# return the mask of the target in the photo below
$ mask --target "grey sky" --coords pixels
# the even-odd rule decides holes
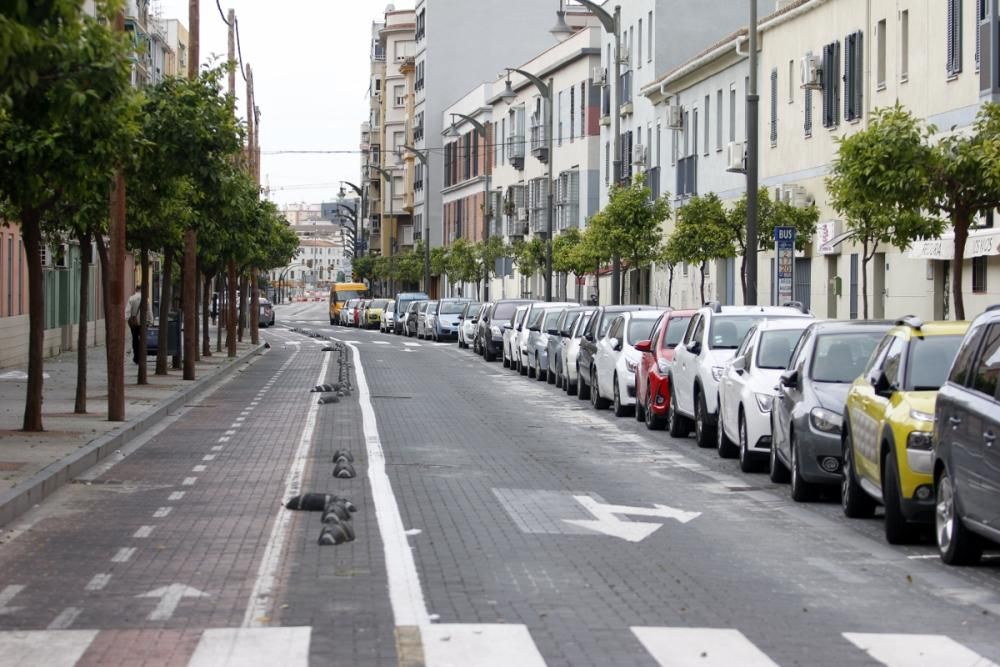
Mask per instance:
[[[316,203],[335,199],[340,180],[358,181],[360,174],[360,125],[367,116],[368,60],[367,56],[371,22],[382,17],[387,0],[221,0],[222,10],[235,9],[239,23],[243,59],[254,69],[255,89],[261,113],[262,182],[272,188],[271,198],[280,204],[301,201]],[[227,30],[214,0],[201,0],[201,59],[203,64],[212,53],[225,57],[227,46]],[[188,25],[188,0],[157,0],[163,18],[177,18]],[[347,150],[353,153],[328,155],[273,155],[267,153],[282,150]],[[245,111],[242,78],[238,77],[239,109]],[[413,1],[394,2],[397,7],[413,7]],[[322,187],[301,188],[308,184]]]

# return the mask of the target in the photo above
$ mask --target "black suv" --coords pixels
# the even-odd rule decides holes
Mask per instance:
[[[578,387],[577,397],[581,400],[587,400],[590,396],[590,389],[589,382],[592,375],[592,366],[596,352],[597,342],[606,334],[615,315],[624,312],[652,309],[654,307],[646,305],[619,305],[615,306],[600,306],[595,308],[588,325],[581,338],[579,354],[577,359]]]
[[[1000,402],[1000,304],[990,308],[976,319],[967,331],[945,384],[939,391],[936,402],[933,442],[936,508],[935,531],[941,559],[947,564],[973,564],[979,560],[987,541],[1000,543]]]
[[[478,333],[480,348],[485,360],[491,362],[495,360],[500,352],[503,345],[503,328],[505,324],[509,324],[518,306],[534,302],[528,299],[505,299],[489,303],[483,312],[478,324]]]

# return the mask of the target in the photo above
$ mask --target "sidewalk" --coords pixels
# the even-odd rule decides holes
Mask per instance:
[[[137,366],[132,362],[130,346],[126,349],[126,422],[108,422],[105,347],[93,347],[88,349],[88,415],[73,414],[76,378],[76,350],[44,361],[43,413],[44,433],[26,433],[21,431],[26,386],[25,369],[5,369],[0,372],[0,526],[5,525],[58,488],[182,406],[188,398],[225,374],[243,365],[259,348],[250,344],[248,331],[238,349],[236,359],[230,360],[223,351],[197,362],[196,382],[185,382],[179,369],[171,369],[167,377],[154,375],[155,357],[149,356],[148,386],[136,386]],[[215,332],[213,327],[212,338],[214,350]]]

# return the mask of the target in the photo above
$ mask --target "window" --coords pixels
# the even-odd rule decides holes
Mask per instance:
[[[840,53],[841,49],[839,40],[823,47],[822,79],[823,88],[822,92],[823,116],[822,121],[825,128],[836,127],[839,123],[840,93]]]
[[[576,109],[575,98],[576,92],[575,87],[571,87],[569,91],[569,124],[570,128],[569,137],[571,142],[575,140],[576,128],[576,124],[575,120],[576,114]]]
[[[788,67],[788,81],[787,85],[788,91],[788,103],[790,104],[794,103],[795,91],[795,60],[789,60]]]
[[[647,62],[652,62],[654,33],[653,26],[653,12],[649,11],[647,18],[647,29],[648,33],[647,46]]]
[[[881,19],[876,26],[876,83],[879,90],[884,89],[886,85],[886,43],[887,39],[886,30],[886,19]]]
[[[987,290],[987,257],[976,257],[972,259],[972,287],[973,293],[985,293]]]
[[[958,355],[956,357],[949,375],[948,381],[960,386],[970,387],[972,383],[969,377],[969,371],[984,335],[987,328],[986,326],[979,326],[971,329],[966,341],[961,348]]]
[[[812,89],[807,88],[804,92],[804,133],[805,137],[811,137],[813,128],[812,105]]]
[[[581,82],[579,93],[579,135],[582,139],[587,136],[586,127],[586,82]]]
[[[403,107],[405,104],[405,85],[397,85],[393,87],[394,105],[397,108]]]
[[[778,133],[778,120],[777,116],[778,108],[778,70],[776,68],[771,71],[770,82],[771,103],[770,108],[770,142],[772,147],[777,145]]]
[[[638,38],[637,61],[637,69],[640,69],[642,65],[643,55],[643,20],[641,17],[638,21]]]
[[[707,94],[704,98],[704,134],[703,151],[705,155],[708,155],[710,150],[710,134],[711,130],[710,117],[710,106],[711,96]]]
[[[900,78],[902,82],[908,81],[909,51],[909,10],[903,10],[900,15],[900,58],[899,62],[900,72]]]
[[[670,131],[671,141],[671,165],[675,167],[678,156],[678,132],[674,131]]]
[[[962,34],[961,30],[962,20],[961,0],[945,0],[947,4],[947,23],[946,62],[947,76],[952,77],[957,76],[962,70]]]
[[[846,36],[844,43],[844,119],[849,122],[860,119],[863,113],[862,109],[864,76],[863,61],[863,33],[859,31]]]
[[[722,89],[717,90],[716,115],[716,122],[717,126],[716,131],[716,151],[722,151],[723,134],[723,93]]]
[[[605,146],[605,162],[604,166],[605,176],[605,184],[608,185],[610,178],[610,143],[606,141]]]
[[[892,340],[882,366],[882,370],[890,386],[901,387],[901,379],[900,375],[902,356],[905,346],[902,338],[893,335]]]
[[[656,168],[661,168],[662,133],[662,129],[660,124],[658,122],[656,130],[656,141],[655,152],[656,150],[655,164]]]
[[[735,86],[730,86],[729,119],[729,141],[732,142],[736,141],[736,98],[737,98]]]
[[[698,151],[698,129],[699,125],[698,120],[699,113],[697,109],[695,109],[692,116],[691,151],[688,155],[696,155]]]
[[[500,163],[503,164],[506,162],[506,118],[501,118],[501,136],[499,144],[500,152]]]
[[[978,73],[981,59],[981,27],[988,17],[987,0],[976,0],[977,12],[976,17],[977,19],[975,27],[976,45],[975,53],[976,69]]]
[[[985,394],[990,397],[995,397],[997,393],[998,381],[1000,381],[1000,325],[994,323],[989,329],[985,338],[980,356],[973,373],[972,384],[974,389]]]

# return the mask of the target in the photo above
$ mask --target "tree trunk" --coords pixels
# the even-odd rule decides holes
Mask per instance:
[[[866,240],[862,245],[863,249],[862,260],[862,286],[863,308],[863,319],[868,320],[869,309],[868,292],[867,288],[868,282],[867,278],[868,274],[867,268],[870,259],[868,251],[868,243]]]
[[[210,327],[210,308],[212,293],[212,284],[213,276],[207,274],[203,277],[202,296],[201,306],[202,308],[202,357],[212,357]]]
[[[148,316],[150,295],[149,276],[149,252],[147,247],[143,244],[140,251],[141,277],[140,281],[141,287],[139,320],[140,326],[137,370],[137,385],[148,385],[147,341],[146,336],[149,323],[149,316]]]
[[[743,297],[743,303],[748,304],[748,287],[746,271],[747,259],[747,254],[745,249],[741,261],[740,270],[741,286]]]
[[[243,342],[244,333],[247,323],[247,315],[246,282],[244,274],[240,274],[238,281],[238,303],[239,313],[238,311],[237,340]]]
[[[185,274],[184,265],[184,253],[182,249],[180,257],[179,267],[180,273],[179,278],[180,286],[180,292],[177,299],[178,303],[177,316],[182,332],[180,339],[172,357],[172,368],[179,370],[183,369],[182,358],[186,352],[183,334],[183,327],[187,325],[184,316],[185,301],[186,295],[184,288],[184,278]]]
[[[226,304],[227,330],[227,353],[228,357],[233,358],[237,356],[237,329],[238,325],[237,308],[237,269],[234,261],[230,261],[227,268],[227,300]]]
[[[668,307],[672,307],[672,291],[674,280],[675,265],[670,265],[668,272]]]
[[[34,210],[21,212],[22,230],[27,257],[29,289],[29,345],[27,390],[23,418],[23,431],[38,432],[43,431],[42,411],[43,367],[43,353],[45,324],[43,278],[41,258],[42,237],[40,227],[40,215]]]
[[[224,298],[226,291],[226,281],[225,276],[222,272],[218,272],[216,280],[216,293],[218,294],[216,306],[217,329],[216,330],[216,352],[222,353],[222,332],[226,322],[226,313],[227,311]]]
[[[74,414],[86,414],[87,410],[87,344],[89,300],[90,258],[92,251],[91,236],[89,232],[77,233],[81,254],[80,288],[79,297],[79,315],[77,345],[77,375],[74,408]]]
[[[184,242],[184,261],[182,289],[183,293],[183,314],[184,318],[183,345],[183,379],[187,381],[194,381],[196,377],[196,365],[198,349],[197,327],[197,235],[193,228],[185,231]]]
[[[255,345],[259,345],[259,300],[260,298],[258,280],[258,274],[256,269],[252,269],[250,274],[251,278],[250,287],[250,320],[251,342]]]
[[[159,324],[159,341],[156,358],[155,374],[159,376],[169,375],[167,364],[169,353],[169,314],[172,308],[172,276],[174,249],[168,246],[164,253],[161,275],[161,290]]]
[[[955,319],[960,321],[965,319],[964,298],[962,287],[964,256],[968,235],[970,217],[967,211],[956,211],[952,219],[952,224],[954,232],[954,255],[952,263],[952,290],[954,306]]]

